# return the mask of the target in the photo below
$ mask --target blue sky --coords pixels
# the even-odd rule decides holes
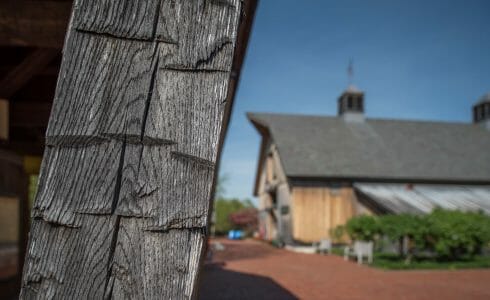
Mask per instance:
[[[335,115],[337,98],[348,83],[347,70],[349,59],[354,59],[354,84],[365,91],[366,113],[368,117],[471,122],[471,105],[485,93],[490,91],[490,0],[484,0],[389,0],[371,0],[367,1],[341,0],[262,0],[259,5],[237,96],[221,162],[220,174],[226,174],[228,178],[225,184],[226,197],[251,198],[260,140],[259,135],[245,117],[246,111]]]

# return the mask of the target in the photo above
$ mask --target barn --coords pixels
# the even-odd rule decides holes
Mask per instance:
[[[262,113],[248,113],[248,118],[262,137],[255,182],[254,194],[259,200],[261,237],[268,240],[279,239],[287,244],[316,242],[329,236],[330,229],[345,223],[353,216],[364,214],[410,213],[425,214],[438,207],[452,209],[490,212],[490,128],[490,93],[484,96],[472,107],[473,123],[437,122],[367,118],[364,113],[364,92],[351,85],[338,97],[338,116],[295,115]]]

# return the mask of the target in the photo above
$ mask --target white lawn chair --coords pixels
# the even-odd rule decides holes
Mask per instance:
[[[352,247],[345,247],[344,252],[344,258],[347,262],[347,259],[348,261],[350,256],[357,257],[357,260],[358,264],[362,264],[363,258],[363,257],[367,257],[368,261],[368,263],[372,263],[373,259],[373,242],[371,241],[367,242],[365,241],[355,241]]]
[[[321,241],[316,244],[316,251],[319,253],[323,253],[323,254],[327,253],[330,254],[332,249],[332,244],[331,240],[327,239],[319,240]]]

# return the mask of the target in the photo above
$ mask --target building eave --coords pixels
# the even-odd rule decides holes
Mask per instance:
[[[429,184],[438,184],[461,185],[490,185],[490,179],[466,179],[422,178],[407,178],[381,177],[351,176],[329,176],[321,177],[317,176],[295,175],[287,175],[292,186],[311,185],[317,185],[321,186],[330,183],[337,183],[341,182],[350,183],[359,182],[382,183],[386,183]]]
[[[267,146],[270,142],[271,137],[270,132],[267,126],[259,121],[260,120],[255,119],[251,113],[247,113],[247,117],[254,126],[261,136],[261,144],[258,157],[258,161],[256,170],[255,181],[253,191],[253,195],[257,197],[258,193],[260,178],[261,171],[263,167],[266,155]]]

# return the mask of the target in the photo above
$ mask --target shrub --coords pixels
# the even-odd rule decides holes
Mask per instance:
[[[355,217],[351,218],[346,224],[346,230],[352,240],[367,241],[374,241],[377,236],[380,232],[380,228],[379,223],[377,217],[365,215]]]
[[[490,239],[490,218],[481,213],[442,210],[438,209],[427,216],[428,232],[427,240],[431,249],[435,251],[440,258],[451,260],[457,259],[465,255],[472,256],[480,252],[483,246],[489,243]]]
[[[419,216],[407,214],[395,215],[386,215],[378,217],[368,216],[360,216],[350,219],[345,226],[345,229],[352,240],[376,241],[379,235],[383,235],[394,241],[399,243],[400,254],[404,254],[408,265],[417,250],[430,250],[440,259],[449,260],[455,260],[481,253],[482,248],[490,245],[490,216],[477,212],[467,212],[436,209],[430,214],[423,216]],[[337,227],[330,231],[333,240],[339,240],[342,236],[344,227]],[[404,238],[408,242],[405,254],[402,248]]]
[[[333,242],[337,243],[341,243],[345,233],[345,226],[343,225],[339,225],[329,230],[330,236]]]
[[[238,199],[225,199],[221,198],[216,200],[214,204],[215,218],[215,228],[216,234],[221,235],[227,234],[229,230],[242,229],[240,225],[235,224],[230,218],[230,214],[231,215],[244,209],[251,208],[250,205],[253,205],[248,201],[241,201]]]
[[[257,230],[258,224],[258,210],[252,206],[248,208],[244,208],[239,210],[240,211],[234,212],[229,214],[229,219],[232,224],[237,228],[244,230],[247,236],[251,235]]]
[[[427,247],[426,239],[428,232],[427,223],[425,218],[419,216],[407,214],[403,214],[399,215],[385,215],[379,218],[380,229],[380,233],[386,236],[393,241],[398,243],[399,247],[399,254],[406,257],[406,263],[409,264],[416,249],[422,249]],[[408,239],[407,249],[403,249],[403,243],[404,239]],[[402,251],[406,250],[406,252]]]
[[[397,215],[386,215],[379,218],[379,232],[392,240],[400,242],[400,251],[402,248],[402,242],[405,237],[409,239],[407,258],[408,263],[415,249],[422,250],[432,250],[440,259],[451,260],[455,260],[465,256],[472,256],[480,252],[482,248],[490,243],[490,217],[482,213],[455,211],[436,209],[430,214],[423,216],[416,216],[407,214]]]

